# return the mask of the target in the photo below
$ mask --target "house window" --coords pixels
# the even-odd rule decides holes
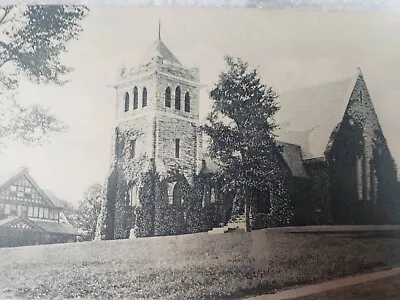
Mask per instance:
[[[28,217],[33,217],[33,208],[34,207],[30,206],[28,208]]]
[[[173,198],[173,204],[177,206],[180,206],[182,203],[182,192],[181,187],[179,183],[176,183],[173,190],[173,195],[172,200]]]
[[[10,213],[10,204],[5,204],[5,206],[4,210],[6,215],[9,215]]]
[[[170,109],[171,105],[171,91],[170,87],[167,87],[165,91],[165,107],[169,107]]]
[[[190,96],[188,91],[185,95],[185,112],[190,112]]]
[[[45,217],[44,216],[44,208],[42,207],[39,208],[39,213],[38,217],[41,218]]]
[[[125,94],[124,110],[125,112],[129,111],[129,95],[127,91]]]
[[[175,139],[175,158],[179,158],[180,156],[180,139]]]
[[[142,93],[142,107],[143,107],[147,106],[147,90],[144,86]]]
[[[38,217],[39,211],[38,207],[33,207],[33,217]]]
[[[44,218],[49,219],[49,208],[44,208]]]
[[[130,142],[130,158],[132,158],[136,157],[136,139],[132,140]]]
[[[15,193],[17,191],[17,187],[15,185],[11,185],[10,187],[10,191]]]
[[[181,108],[181,90],[179,86],[178,86],[175,91],[175,109],[180,110]]]
[[[133,105],[133,109],[138,109],[138,88],[135,86],[133,90],[134,98]]]

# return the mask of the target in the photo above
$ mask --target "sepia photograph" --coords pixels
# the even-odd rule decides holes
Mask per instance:
[[[247,0],[204,4],[167,2],[103,4],[97,3],[19,4],[0,6],[0,299],[173,299],[336,300],[343,299],[384,300],[400,299],[400,117],[400,7],[392,1],[370,1],[364,6],[359,0],[345,1],[264,1]]]

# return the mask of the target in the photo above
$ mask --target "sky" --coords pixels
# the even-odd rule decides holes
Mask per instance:
[[[76,69],[68,76],[70,82],[63,86],[35,85],[22,78],[17,100],[24,104],[40,103],[50,108],[52,112],[69,127],[68,132],[52,137],[49,142],[39,147],[25,147],[21,144],[12,142],[0,155],[0,172],[14,170],[21,166],[28,167],[32,176],[42,188],[51,190],[60,198],[75,204],[82,200],[85,189],[95,183],[104,183],[110,166],[112,136],[115,113],[116,95],[112,85],[116,83],[117,74],[121,65],[136,66],[158,35],[158,21],[161,20],[161,38],[184,66],[200,68],[200,79],[203,86],[200,96],[200,113],[203,120],[212,105],[208,93],[224,66],[223,55],[238,56],[249,62],[250,66],[258,69],[263,83],[273,87],[278,94],[290,90],[354,76],[359,66],[362,70],[384,133],[396,162],[400,166],[400,142],[397,131],[400,127],[398,112],[400,93],[400,15],[395,13],[315,12],[236,8],[218,8],[107,6],[90,6],[90,13],[83,23],[84,30],[79,39],[68,44],[68,53],[62,56],[63,62]]]

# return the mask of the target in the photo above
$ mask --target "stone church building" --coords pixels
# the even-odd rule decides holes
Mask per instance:
[[[217,165],[204,154],[199,116],[199,70],[185,68],[159,37],[146,54],[147,58],[137,68],[121,68],[120,79],[116,86],[117,96],[117,114],[113,141],[111,166],[107,181],[107,198],[105,202],[104,239],[114,239],[131,237],[181,234],[208,230],[227,223],[231,216],[232,196],[220,194],[220,187],[212,180],[212,174],[218,171]],[[282,167],[286,170],[291,182],[291,196],[288,200],[294,208],[293,225],[338,223],[342,224],[387,223],[394,221],[395,187],[397,183],[396,168],[387,145],[363,77],[360,71],[355,78],[350,79],[284,94],[278,99],[282,108],[277,118],[281,127],[278,133],[279,144],[282,148]],[[268,215],[268,202],[264,212]]]

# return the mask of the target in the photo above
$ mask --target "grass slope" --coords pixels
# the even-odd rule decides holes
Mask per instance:
[[[209,235],[205,233],[181,236],[148,238],[129,240],[105,241],[0,249],[0,298],[11,297],[56,299],[74,298],[113,299],[123,298],[136,299],[150,298],[175,299],[210,299],[235,298],[269,292],[287,287],[308,283],[319,282],[338,277],[393,265],[400,262],[400,239],[393,234],[383,233],[373,236],[336,234],[292,234],[261,230],[250,233],[233,233],[221,235]]]

